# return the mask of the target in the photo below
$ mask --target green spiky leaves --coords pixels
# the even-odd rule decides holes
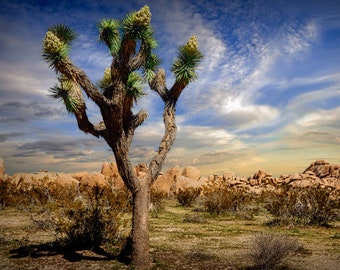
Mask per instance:
[[[123,19],[123,23],[124,35],[130,39],[134,40],[138,40],[147,41],[150,45],[156,41],[152,40],[151,42],[150,38],[152,37],[153,33],[152,29],[150,25],[151,17],[151,15],[149,7],[145,5],[145,6],[138,11],[129,14]]]
[[[107,67],[104,72],[104,75],[102,79],[100,81],[99,79],[98,85],[102,90],[106,90],[108,88],[112,85],[111,73],[111,69],[108,67]]]
[[[125,89],[127,94],[133,98],[136,103],[139,98],[140,98],[146,94],[142,91],[143,85],[143,78],[136,72],[131,72],[128,77],[128,78]],[[109,67],[105,69],[103,78],[98,82],[98,86],[103,90],[105,91],[107,89],[112,86],[111,71]]]
[[[147,82],[151,81],[155,74],[155,71],[160,64],[161,64],[161,60],[159,58],[156,54],[150,54],[147,58],[144,67],[144,77]]]
[[[138,99],[145,95],[145,94],[142,89],[143,85],[143,80],[139,74],[135,72],[131,72],[129,75],[128,80],[126,86],[126,91],[129,96],[133,97],[133,98],[136,103]]]
[[[119,29],[120,25],[119,21],[117,21],[113,19],[102,19],[98,26],[98,28],[100,32],[99,39],[100,41],[105,43],[109,48],[112,55],[116,55],[119,52],[120,48],[120,37],[118,29]]]
[[[198,44],[196,36],[192,36],[187,43],[183,46],[179,47],[179,53],[177,58],[173,64],[171,70],[175,74],[176,82],[178,82],[186,85],[190,82],[194,81],[197,77],[196,69],[204,55],[198,50]]]
[[[66,77],[62,75],[58,79],[58,83],[53,87],[49,90],[51,94],[50,96],[63,102],[68,112],[73,113],[77,112],[82,104],[83,102],[83,98],[80,87],[77,83]]]
[[[76,37],[76,34],[70,27],[63,24],[58,24],[49,28],[48,31],[49,31],[56,35],[61,41],[69,46],[70,46],[73,41]]]
[[[60,25],[55,25],[49,28],[44,38],[43,43],[43,57],[45,61],[49,63],[51,68],[55,69],[59,61],[67,57],[69,53],[71,43],[75,39],[76,35],[74,31],[69,27],[62,24],[58,24]]]

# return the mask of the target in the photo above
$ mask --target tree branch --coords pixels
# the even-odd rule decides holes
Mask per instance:
[[[175,82],[171,89],[169,91],[169,95],[176,101],[177,101],[185,87],[187,86],[187,84],[179,82]]]
[[[103,136],[103,132],[107,131],[106,130],[105,124],[102,122],[96,125],[93,125],[89,120],[87,116],[85,103],[84,103],[79,106],[78,105],[78,110],[74,112],[74,113],[76,117],[79,129],[86,133],[89,133],[96,137]]]
[[[59,61],[56,65],[56,69],[61,73],[72,79],[78,83],[80,85],[87,95],[90,98],[99,106],[104,104],[105,102],[107,105],[106,99],[98,90],[98,89],[91,81],[85,73],[85,72],[71,62],[69,58],[64,58]]]
[[[129,122],[129,127],[126,135],[128,147],[130,146],[133,138],[134,133],[137,127],[141,125],[145,120],[147,117],[148,116],[146,111],[144,110],[140,110],[135,116],[134,114],[130,123]]]
[[[156,92],[157,92],[164,102],[166,102],[167,101],[169,92],[166,86],[165,74],[165,70],[161,68],[160,68],[154,77],[149,84],[150,88]]]
[[[165,132],[159,146],[158,151],[153,158],[150,163],[149,168],[151,176],[151,184],[155,181],[161,170],[161,168],[168,152],[169,152],[174,142],[176,137],[177,127],[175,121],[176,102],[171,98],[170,98],[165,102],[164,106],[163,119],[165,128]]]
[[[145,63],[145,59],[147,47],[147,44],[144,42],[142,42],[141,46],[138,52],[135,56],[130,59],[128,64],[130,72],[138,69],[142,67]]]

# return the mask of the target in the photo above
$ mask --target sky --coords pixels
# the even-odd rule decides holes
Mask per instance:
[[[91,0],[56,1],[4,0],[0,6],[0,156],[4,160],[7,174],[11,175],[17,172],[33,172],[42,169],[59,172],[100,171],[103,162],[114,162],[114,155],[103,139],[88,135],[79,130],[74,116],[66,111],[64,105],[49,96],[49,89],[56,83],[56,75],[42,59],[42,41],[49,26],[63,23],[74,29],[78,35],[72,47],[70,58],[74,63],[85,71],[94,83],[101,79],[105,68],[109,66],[112,60],[107,48],[98,42],[98,22],[103,18],[122,19],[126,13],[138,10],[145,5],[149,5],[152,15],[151,23],[159,46],[156,52],[163,61],[161,66],[166,70],[167,84],[170,88],[174,81],[170,68],[180,46],[185,44],[191,35],[195,34],[204,57],[198,69],[198,78],[185,89],[177,104],[177,122],[178,130],[175,143],[166,160],[162,170],[172,167],[196,166],[203,175],[232,171],[239,175],[249,176],[260,169],[277,176],[288,173],[301,172],[316,160],[323,159],[333,164],[340,164],[340,0],[209,0],[153,0],[149,1]],[[132,164],[150,161],[157,149],[164,130],[162,119],[162,100],[145,85],[144,90],[148,94],[136,103],[134,110],[147,109],[149,116],[145,123],[137,129],[130,151]],[[87,99],[89,119],[95,123],[101,121],[99,110],[91,101]]]

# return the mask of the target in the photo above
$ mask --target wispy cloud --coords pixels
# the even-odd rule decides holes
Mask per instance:
[[[74,28],[78,35],[71,52],[71,59],[87,73],[94,82],[101,78],[104,68],[110,65],[111,58],[106,47],[98,43],[98,32],[96,25],[102,17],[120,19],[127,11],[136,10],[146,4],[151,6],[152,22],[159,45],[157,52],[163,60],[162,66],[167,70],[168,87],[175,81],[169,69],[179,46],[185,43],[192,34],[197,34],[201,49],[205,56],[198,70],[199,79],[184,91],[178,103],[177,114],[178,132],[176,142],[167,160],[167,166],[192,164],[207,172],[229,169],[241,172],[249,171],[281,160],[287,163],[290,157],[305,161],[326,152],[333,161],[339,148],[339,110],[340,98],[339,63],[335,59],[339,58],[340,4],[335,1],[285,1],[206,1],[200,0],[170,1],[94,1],[43,3],[13,0],[4,2],[0,8],[0,66],[0,89],[1,93],[0,110],[1,129],[0,136],[1,155],[8,161],[10,170],[38,168],[40,163],[46,169],[61,168],[98,168],[101,162],[114,158],[103,141],[87,136],[78,130],[74,117],[65,112],[63,104],[47,97],[49,88],[55,83],[56,75],[41,58],[41,43],[47,27],[53,24],[63,22]],[[131,152],[133,163],[149,160],[157,149],[164,128],[161,117],[162,103],[157,94],[150,92],[134,109],[147,108],[149,116],[144,125],[137,129]],[[88,110],[91,120],[100,121],[100,113],[93,103],[89,103]],[[283,167],[273,165],[277,170]],[[88,145],[93,140],[95,145]]]

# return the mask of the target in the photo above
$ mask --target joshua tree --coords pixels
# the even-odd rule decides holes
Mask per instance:
[[[146,269],[150,267],[149,250],[149,216],[148,212],[150,187],[158,176],[167,154],[174,142],[176,134],[176,126],[175,119],[176,103],[184,88],[198,76],[195,71],[203,55],[199,50],[196,37],[192,36],[184,46],[180,46],[177,58],[175,59],[171,69],[175,77],[175,82],[171,88],[166,87],[165,70],[158,67],[160,61],[153,51],[157,46],[150,23],[151,15],[148,5],[138,11],[128,14],[120,21],[113,19],[102,19],[98,25],[100,41],[108,46],[112,59],[112,65],[105,70],[103,78],[96,84],[92,83],[83,70],[73,64],[68,57],[70,46],[76,35],[71,28],[62,24],[50,27],[46,33],[43,43],[43,56],[50,66],[58,75],[58,83],[50,89],[53,97],[62,100],[66,107],[67,111],[75,115],[79,129],[96,137],[102,137],[113,151],[119,172],[127,188],[131,191],[133,200],[132,227],[132,265],[138,269]],[[163,118],[165,129],[164,134],[157,151],[148,166],[148,173],[142,177],[137,177],[129,158],[129,150],[135,130],[147,117],[147,111],[141,110],[136,114],[131,111],[136,100],[145,94],[142,89],[144,79],[148,83],[150,88],[158,93],[164,104]],[[83,96],[83,91],[99,107],[102,117],[102,122],[95,124],[91,123],[87,115],[85,100]]]

